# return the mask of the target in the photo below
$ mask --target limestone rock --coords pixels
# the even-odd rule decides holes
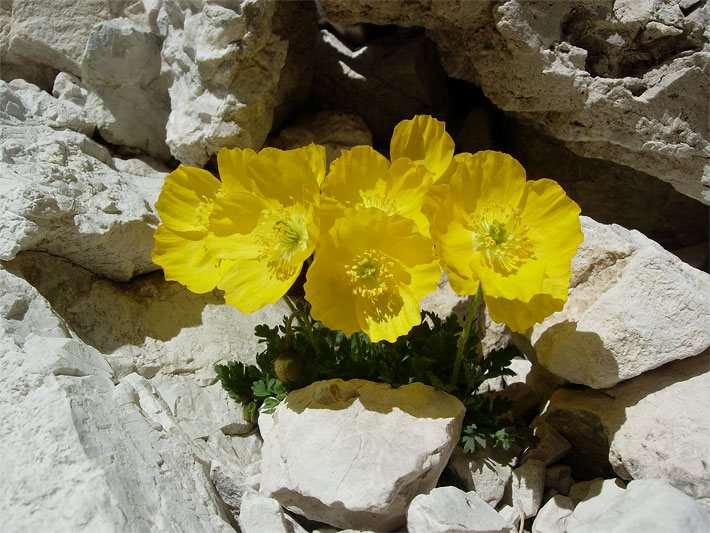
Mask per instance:
[[[161,73],[161,41],[159,36],[143,29],[128,19],[119,18],[97,24],[90,33],[81,62],[82,80],[88,92],[84,111],[96,125],[103,139],[112,144],[130,147],[162,160],[169,159],[170,153],[165,141],[166,133],[165,127],[170,110],[167,84]]]
[[[576,519],[584,520],[597,514],[600,508],[604,508],[617,497],[624,492],[626,487],[624,482],[618,479],[606,479],[598,478],[596,479],[582,482],[574,484],[570,490],[569,496],[575,505]]]
[[[47,122],[58,127],[63,120],[72,120],[66,115],[56,115],[57,110],[73,104],[38,105],[37,112],[47,112],[49,116],[42,115],[39,119],[24,106],[23,98],[14,91],[12,86],[0,82],[0,110],[0,125],[0,175],[3,179],[0,185],[0,260],[10,260],[21,250],[41,250],[70,260],[104,276],[122,281],[157,268],[149,259],[153,243],[152,234],[159,221],[153,208],[166,173],[158,171],[138,176],[117,171],[112,157],[108,150],[79,133],[66,129],[56,129],[39,122]]]
[[[537,514],[533,522],[531,532],[534,533],[567,533],[567,524],[574,509],[574,502],[568,497],[561,495],[556,495],[549,500],[542,507]]]
[[[0,48],[0,52],[8,63],[29,63],[64,71],[77,75],[81,74],[80,62],[90,31],[95,24],[121,15],[132,0],[59,0],[49,3],[37,2],[30,0],[13,0],[9,32],[7,36],[7,49]]]
[[[91,137],[96,128],[80,107],[69,101],[56,99],[36,86],[21,79],[16,79],[6,85],[5,90],[12,91],[20,100],[24,109],[24,123],[39,126],[45,125],[55,129],[67,129]]]
[[[452,454],[449,465],[468,491],[473,491],[481,498],[492,507],[495,507],[502,498],[507,484],[511,477],[513,458],[500,451],[490,449],[480,450],[472,454],[464,452],[462,448],[457,446]]]
[[[324,111],[315,114],[301,117],[281,130],[278,134],[267,141],[269,145],[282,149],[292,149],[314,143],[325,146],[328,165],[340,155],[341,151],[353,148],[355,145],[372,145],[372,135],[362,119],[356,115],[334,111]]]
[[[508,523],[475,492],[464,492],[454,487],[437,487],[427,494],[420,494],[414,498],[407,512],[407,532],[414,533],[451,532],[464,531],[472,533],[502,533],[510,531]]]
[[[213,386],[216,379],[213,368],[215,363],[236,359],[253,364],[258,351],[263,350],[254,334],[255,326],[264,323],[273,326],[280,323],[288,308],[282,303],[267,307],[250,315],[244,315],[226,304],[215,292],[201,295],[192,293],[177,283],[165,281],[162,272],[142,276],[127,284],[116,284],[60,259],[41,253],[22,253],[9,266],[38,288],[68,325],[87,343],[106,354],[117,378],[136,372],[149,379],[159,375],[180,375],[195,380],[189,388]],[[225,415],[216,425],[230,424],[226,410],[232,410],[215,387],[214,394],[200,394],[201,401],[207,400],[220,404],[204,408]],[[212,426],[213,422],[201,421],[203,428]],[[235,417],[232,422],[240,423],[241,417]],[[194,410],[190,417],[197,416]]]
[[[172,0],[163,3],[160,16],[167,26],[167,35],[162,47],[162,62],[169,79],[170,113],[167,125],[167,142],[173,156],[185,164],[201,166],[223,146],[260,149],[272,127],[274,109],[304,84],[309,85],[311,79],[289,67],[289,34],[284,30],[283,38],[272,30],[278,10],[281,28],[294,32],[310,25],[315,36],[315,17],[303,16],[301,2],[278,3],[265,0],[242,1],[233,5],[233,9],[210,3],[198,8]],[[284,71],[298,77],[289,80],[282,77]]]
[[[193,438],[205,438],[217,431],[226,435],[243,434],[249,432],[253,426],[244,416],[242,406],[229,397],[219,382],[206,386],[201,386],[196,379],[190,376],[175,376],[157,375],[151,382],[171,409],[172,413],[178,421],[185,432]]]
[[[585,239],[572,263],[571,292],[564,309],[533,328],[532,339],[538,361],[550,371],[566,380],[596,388],[608,387],[674,360],[695,356],[710,347],[710,276],[687,265],[652,241],[635,231],[630,231],[615,225],[603,225],[585,217],[581,217]]]
[[[248,492],[243,496],[241,511],[239,518],[239,527],[243,533],[307,533],[306,530],[299,526],[292,518],[287,516],[283,511],[276,500],[258,492]]]
[[[4,527],[14,530],[115,531],[162,529],[205,531],[232,531],[228,516],[205,470],[211,458],[206,447],[183,432],[158,394],[146,380],[134,374],[116,384],[110,366],[97,350],[74,338],[36,290],[7,270],[0,270],[0,426],[4,436],[0,448],[4,460],[0,469],[4,482],[0,490],[0,507]]]
[[[258,490],[259,486],[260,462],[262,441],[257,433],[241,436],[227,436],[218,430],[207,438],[207,445],[219,459],[211,461],[210,470],[210,478],[221,498],[230,511],[236,521],[239,517],[242,499],[247,492]]]
[[[647,173],[672,184],[680,192],[710,204],[710,178],[707,149],[710,144],[707,65],[709,36],[707,10],[693,6],[683,10],[676,2],[611,2],[591,3],[581,0],[541,4],[512,0],[502,2],[484,1],[469,3],[419,1],[415,2],[379,1],[318,0],[330,21],[345,24],[364,22],[425,27],[428,35],[438,46],[447,75],[475,83],[497,107],[533,121],[581,155],[612,160]]]
[[[434,45],[423,36],[405,37],[385,37],[368,42],[365,46],[353,50],[332,33],[324,29],[320,33],[317,49],[313,91],[318,102],[335,109],[344,109],[362,117],[373,134],[374,142],[388,147],[394,127],[399,121],[412,118],[415,114],[427,114],[443,118],[448,114],[448,95],[444,75]]]
[[[463,405],[455,398],[421,384],[414,384],[392,389],[387,385],[358,380],[327,380],[291,393],[275,410],[271,429],[263,435],[261,490],[278,500],[283,506],[308,518],[344,528],[391,530],[404,523],[407,506],[416,495],[429,492],[435,485],[458,439],[464,412]]]
[[[541,461],[532,459],[527,461],[512,471],[511,496],[512,507],[517,510],[519,508],[524,514],[526,519],[536,515],[540,507],[544,491],[545,477],[545,464]]]
[[[603,465],[607,457],[616,473],[624,479],[663,479],[710,508],[710,495],[708,483],[707,443],[710,439],[710,420],[705,406],[710,383],[707,353],[697,357],[673,363],[618,385],[603,392],[560,390],[554,394],[545,415],[545,421],[552,425],[573,444],[573,452],[565,459],[581,477],[598,474],[609,476],[609,466],[595,471],[584,471],[584,465]]]
[[[694,500],[663,481],[651,479],[632,480],[625,490],[620,490],[606,497],[596,496],[577,505],[568,522],[568,533],[595,533],[601,531],[612,533],[620,533],[630,531],[642,531],[654,533],[662,533],[673,531],[692,533],[703,533],[710,529],[710,516],[706,510]]]
[[[525,453],[524,459],[535,459],[543,462],[547,466],[557,462],[567,454],[571,448],[570,442],[564,437],[552,426],[548,424],[540,423],[535,429],[535,434],[540,440],[536,446]]]

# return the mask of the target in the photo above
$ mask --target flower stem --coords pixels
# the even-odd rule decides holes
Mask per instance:
[[[297,307],[297,306],[290,296],[284,294],[283,298],[291,311],[291,316],[296,318],[308,337],[313,348],[317,356],[319,353],[319,347],[314,335],[313,327],[308,314]]]
[[[457,352],[452,373],[450,384],[451,390],[455,389],[462,361],[463,361],[464,351],[473,326],[476,321],[476,312],[479,304],[482,298],[482,290],[480,285],[476,294],[472,296],[467,311],[463,330],[458,340]]]

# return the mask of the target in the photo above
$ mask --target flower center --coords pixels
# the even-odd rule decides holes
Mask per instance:
[[[292,212],[285,209],[275,212],[266,210],[262,212],[258,232],[262,251],[260,259],[266,261],[269,270],[280,280],[285,280],[292,276],[295,270],[299,268],[304,259],[303,255],[308,250],[308,239],[307,218],[304,213]]]
[[[390,288],[394,281],[394,276],[391,271],[394,265],[392,261],[388,259],[382,254],[374,249],[370,249],[357,255],[354,259],[353,262],[346,266],[346,273],[351,283],[353,294],[363,297],[371,298],[380,296]]]
[[[487,264],[504,275],[509,275],[514,273],[529,260],[534,259],[533,246],[527,234],[527,229],[523,223],[519,209],[504,208],[496,204],[475,212],[470,224],[472,233],[473,246],[476,251],[482,254]]]
[[[213,210],[215,204],[213,200],[208,202],[201,202],[195,206],[194,218],[194,222],[197,227],[206,232],[210,221],[209,220]]]
[[[373,192],[362,192],[360,194],[362,206],[369,208],[374,208],[378,209],[386,214],[391,215],[397,213],[397,210],[395,204],[392,200]]]

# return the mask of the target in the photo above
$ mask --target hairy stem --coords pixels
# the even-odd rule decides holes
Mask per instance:
[[[465,348],[474,325],[476,321],[476,314],[477,308],[482,298],[482,292],[480,284],[477,293],[471,298],[466,315],[464,327],[462,332],[458,340],[457,351],[450,383],[451,390],[455,389],[461,365],[464,355]]]
[[[298,307],[289,295],[284,295],[283,299],[287,304],[291,312],[291,316],[296,318],[308,337],[313,348],[317,355],[319,354],[319,348],[313,329],[313,325],[309,316],[308,313],[298,308]]]

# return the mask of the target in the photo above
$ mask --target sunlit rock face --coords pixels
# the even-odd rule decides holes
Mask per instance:
[[[6,530],[110,531],[301,532],[329,528],[443,530],[454,520],[472,530],[508,531],[524,518],[533,531],[707,531],[710,477],[707,464],[710,290],[707,214],[710,156],[708,64],[710,32],[707,3],[700,0],[572,0],[563,2],[424,0],[324,0],[296,2],[266,0],[0,0],[0,434],[0,517]],[[221,147],[295,148],[312,142],[325,145],[329,163],[354,145],[372,145],[386,156],[392,127],[417,112],[444,119],[459,152],[492,149],[510,152],[526,167],[529,179],[552,178],[582,207],[585,240],[573,261],[568,306],[521,337],[479,310],[486,331],[478,348],[482,355],[516,342],[528,357],[513,360],[515,374],[485,381],[481,393],[511,398],[513,416],[534,426],[540,441],[533,449],[466,453],[456,447],[463,410],[458,400],[417,385],[391,389],[384,384],[328,382],[295,393],[257,428],[218,382],[213,365],[233,360],[251,364],[264,347],[254,335],[255,325],[280,325],[289,307],[282,301],[247,316],[225,305],[220,291],[196,295],[165,277],[151,259],[154,231],[160,221],[154,206],[167,174],[181,163],[217,170],[214,159]],[[422,309],[463,319],[469,303],[442,278],[436,291],[421,301]]]

